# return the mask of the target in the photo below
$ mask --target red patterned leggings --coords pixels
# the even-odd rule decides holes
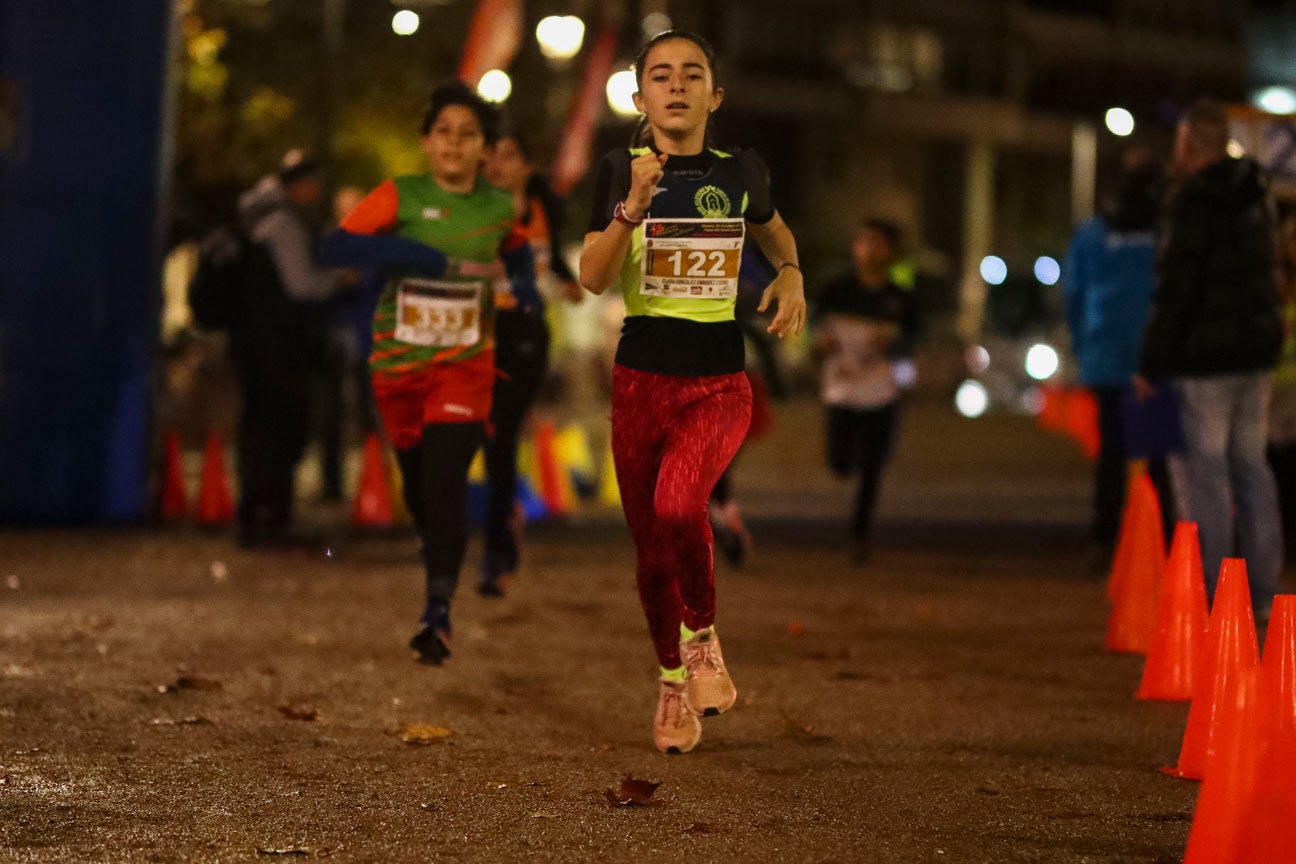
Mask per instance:
[[[644,372],[617,365],[614,369],[612,401],[612,448],[625,515],[637,549],[637,586],[659,662],[666,669],[680,666],[679,638],[680,622],[695,630],[713,624],[715,613],[713,539],[708,518],[708,495],[744,440],[750,422],[752,401],[750,385],[744,373],[699,377],[674,376]]]

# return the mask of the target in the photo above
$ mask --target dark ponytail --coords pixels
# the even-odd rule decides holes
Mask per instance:
[[[645,65],[648,55],[652,48],[664,42],[679,39],[692,42],[703,52],[712,75],[713,87],[719,87],[719,74],[717,58],[714,49],[706,39],[692,32],[680,30],[666,30],[645,41],[636,56],[633,67],[638,87],[642,90]],[[631,137],[631,147],[637,148],[651,145],[653,141],[649,122],[645,114],[639,120]],[[710,148],[713,142],[709,117],[705,129],[704,148]]]

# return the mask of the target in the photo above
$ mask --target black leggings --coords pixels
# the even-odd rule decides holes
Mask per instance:
[[[420,445],[396,451],[402,476],[405,502],[422,541],[422,554],[426,575],[428,605],[449,602],[456,589],[467,543],[467,475],[471,460],[485,437],[482,422],[425,424]]]
[[[856,541],[866,541],[870,533],[882,472],[890,457],[898,407],[893,403],[878,408],[870,409],[854,409],[830,405],[827,416],[827,444],[829,467],[838,476],[843,478],[858,471],[859,477],[851,528],[851,538]]]
[[[496,335],[497,339],[496,368],[502,375],[495,380],[491,415],[493,434],[486,446],[485,457],[489,491],[486,521],[486,552],[501,572],[510,573],[517,569],[519,555],[511,524],[516,499],[518,443],[522,424],[543,382],[547,367],[549,336],[546,324],[540,315],[518,312],[503,312],[498,315]]]

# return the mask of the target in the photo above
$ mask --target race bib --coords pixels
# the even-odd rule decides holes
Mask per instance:
[[[644,247],[642,265],[641,293],[645,295],[672,298],[723,299],[736,298],[745,226],[743,219],[650,219],[644,222]]]
[[[397,323],[395,339],[414,345],[442,348],[449,348],[473,345],[481,340],[481,303],[485,285],[411,278],[400,281],[397,291]]]

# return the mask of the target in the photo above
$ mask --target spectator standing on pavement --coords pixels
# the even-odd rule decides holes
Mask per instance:
[[[355,280],[348,272],[319,266],[316,253],[322,186],[317,165],[299,149],[286,154],[277,173],[264,178],[239,198],[240,221],[247,240],[244,284],[237,323],[231,327],[230,346],[245,401],[238,434],[240,497],[238,508],[239,541],[244,546],[275,544],[289,540],[296,468],[309,434],[311,380],[324,369],[330,301]]]
[[[1113,199],[1105,212],[1082,223],[1074,234],[1063,267],[1063,285],[1072,349],[1078,363],[1080,382],[1092,392],[1098,406],[1100,447],[1095,465],[1092,538],[1107,562],[1117,539],[1125,501],[1127,448],[1125,438],[1126,420],[1124,406],[1132,377],[1138,372],[1139,354],[1153,289],[1155,229],[1162,191],[1162,171],[1150,157],[1136,152],[1128,156]],[[1158,489],[1164,511],[1173,511],[1168,473],[1164,456],[1149,459],[1149,473]]]
[[[1290,561],[1296,552],[1296,216],[1288,216],[1280,227],[1279,266],[1284,332],[1284,338],[1279,362],[1274,371],[1268,430],[1267,457],[1277,485],[1286,560]]]
[[[1189,109],[1177,127],[1172,169],[1180,184],[1167,203],[1158,240],[1155,290],[1135,387],[1146,396],[1153,391],[1148,379],[1171,377],[1179,399],[1186,449],[1175,482],[1183,516],[1199,525],[1205,575],[1212,597],[1222,559],[1239,553],[1246,559],[1256,619],[1266,622],[1277,586],[1283,555],[1276,486],[1264,454],[1272,370],[1278,359],[1282,341],[1282,323],[1275,272],[1273,207],[1261,169],[1253,160],[1227,156],[1228,116],[1222,106],[1203,99]]]
[[[827,456],[830,469],[840,477],[859,476],[850,529],[851,557],[858,564],[867,560],[874,512],[882,474],[892,451],[902,387],[896,373],[896,362],[911,358],[918,329],[918,316],[914,296],[891,281],[889,273],[902,239],[897,225],[882,219],[865,219],[852,240],[853,269],[828,283],[818,300],[813,318],[813,346],[823,360],[821,396],[826,408]]]

